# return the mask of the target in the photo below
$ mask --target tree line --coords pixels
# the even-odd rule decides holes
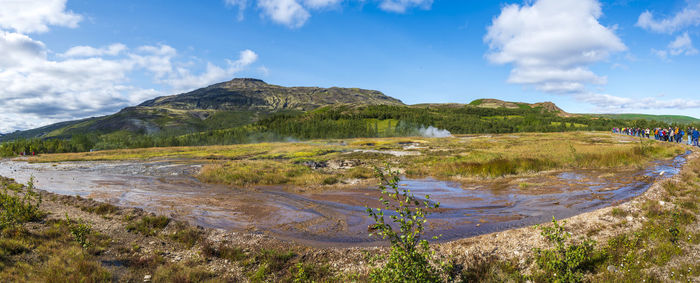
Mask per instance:
[[[330,106],[303,113],[281,113],[272,115],[251,124],[226,129],[205,131],[187,134],[174,134],[170,132],[149,135],[135,132],[123,131],[99,134],[74,135],[67,139],[21,139],[3,143],[0,147],[0,156],[14,156],[19,154],[81,152],[92,150],[178,146],[221,145],[276,141],[404,136],[418,135],[418,128],[430,126],[447,130],[454,134],[537,132],[555,132],[589,130],[606,131],[616,127],[631,127],[648,128],[674,126],[685,126],[647,120],[626,120],[581,116],[563,117],[539,108],[522,107],[514,109],[498,108],[481,108],[470,106],[451,106],[447,105],[415,107],[375,105],[376,106]]]

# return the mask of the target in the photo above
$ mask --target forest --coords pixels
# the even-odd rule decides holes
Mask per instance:
[[[323,107],[312,111],[296,113],[292,112],[278,113],[249,124],[225,129],[186,133],[162,132],[148,135],[141,132],[120,131],[105,133],[95,133],[75,135],[64,139],[55,138],[47,139],[38,138],[13,140],[0,144],[0,155],[5,157],[26,154],[81,152],[96,150],[155,147],[219,145],[282,141],[294,141],[314,139],[341,139],[348,138],[413,136],[420,135],[419,129],[430,126],[448,131],[453,134],[466,134],[536,132],[597,131],[607,131],[615,127],[632,127],[647,128],[677,126],[685,127],[690,126],[699,127],[700,125],[672,124],[644,119],[630,120],[603,118],[580,115],[564,117],[540,108],[521,107],[513,109],[505,108],[482,108],[464,105],[389,106],[385,105],[360,106],[343,105]]]

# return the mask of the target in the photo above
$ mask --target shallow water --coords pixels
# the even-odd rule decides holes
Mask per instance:
[[[70,162],[54,164],[40,164],[3,160],[0,164],[0,174],[26,183],[33,174],[38,188],[64,195],[78,195],[122,206],[143,208],[148,211],[172,216],[202,226],[238,231],[267,233],[282,239],[290,239],[316,246],[334,246],[371,245],[378,244],[368,237],[367,227],[371,223],[364,206],[377,207],[379,192],[375,189],[357,189],[312,193],[291,193],[279,188],[240,189],[219,185],[204,184],[190,176],[202,166],[164,162]],[[608,170],[581,170],[547,173],[525,178],[515,177],[464,184],[428,179],[402,181],[400,186],[409,188],[418,196],[429,194],[433,200],[441,202],[441,209],[431,214],[427,231],[429,236],[443,234],[441,240],[450,240],[546,222],[553,217],[564,218],[625,201],[645,192],[654,181],[676,175],[685,162],[686,153],[673,159],[652,162],[645,169],[612,172]]]

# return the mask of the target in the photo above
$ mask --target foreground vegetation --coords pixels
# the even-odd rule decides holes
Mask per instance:
[[[382,177],[386,199],[384,210],[369,209],[371,215],[377,216],[374,232],[392,242],[392,248],[367,251],[326,250],[317,254],[304,247],[285,245],[260,246],[211,240],[206,231],[167,218],[119,208],[83,199],[35,192],[31,185],[21,186],[6,178],[0,179],[2,223],[0,234],[0,281],[79,282],[142,281],[147,278],[155,282],[247,281],[316,282],[357,281],[395,282],[397,278],[413,278],[418,281],[491,282],[558,282],[599,281],[644,282],[673,281],[693,282],[700,279],[700,267],[695,256],[700,249],[700,205],[700,158],[691,160],[679,177],[663,182],[653,196],[642,197],[634,204],[611,209],[604,217],[612,217],[609,226],[583,230],[574,225],[554,220],[538,229],[545,244],[513,259],[477,256],[468,260],[458,258],[448,250],[429,245],[421,239],[422,225],[435,204],[415,197],[408,191],[397,186],[393,176]],[[333,267],[328,261],[337,256],[358,258],[350,262],[369,264],[353,271]],[[398,226],[379,220],[388,215]],[[177,260],[178,255],[188,255],[187,259]]]
[[[239,186],[282,185],[310,187],[317,186],[338,186],[360,182],[375,183],[373,168],[387,162],[407,176],[413,178],[431,177],[456,181],[467,181],[474,178],[495,178],[504,176],[530,174],[544,171],[565,169],[642,167],[652,160],[667,158],[683,153],[686,149],[681,145],[648,141],[639,141],[632,138],[597,132],[569,132],[565,133],[527,133],[514,135],[462,136],[447,138],[398,138],[327,140],[287,143],[269,143],[223,146],[155,148],[45,155],[29,158],[33,162],[86,161],[105,160],[172,160],[205,164],[198,176],[201,181]]]

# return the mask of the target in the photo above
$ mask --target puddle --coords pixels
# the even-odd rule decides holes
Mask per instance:
[[[203,184],[191,176],[202,166],[162,162],[70,162],[54,164],[34,164],[4,160],[0,164],[0,175],[14,178],[19,182],[26,182],[33,174],[38,188],[64,195],[78,195],[122,206],[143,208],[148,211],[175,217],[205,227],[270,234],[278,238],[295,240],[315,246],[354,246],[379,244],[368,237],[367,227],[372,222],[366,215],[365,206],[379,207],[377,189],[360,188],[340,191],[309,193],[291,193],[278,188],[238,189],[220,185]],[[460,184],[430,179],[402,180],[401,187],[409,188],[418,196],[430,195],[432,200],[441,202],[441,209],[429,215],[428,236],[443,234],[441,241],[445,241],[546,222],[553,217],[564,218],[628,200],[646,191],[653,182],[677,174],[685,161],[686,154],[669,160],[651,162],[646,169],[629,171],[581,170],[543,174],[531,177],[514,177],[468,184]]]

